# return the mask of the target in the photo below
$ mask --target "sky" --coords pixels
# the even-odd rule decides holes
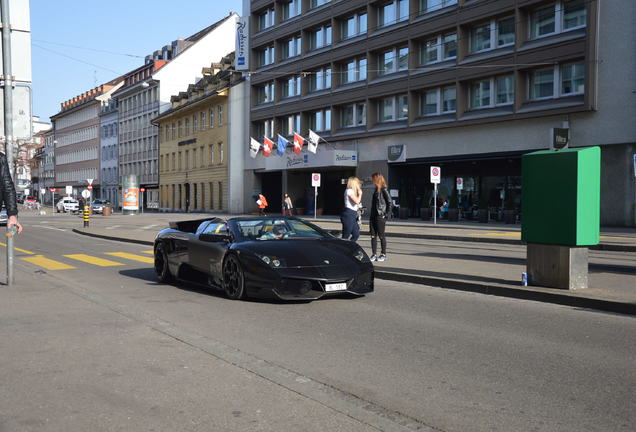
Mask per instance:
[[[33,114],[46,121],[60,110],[60,103],[143,65],[143,58],[180,37],[187,37],[228,15],[232,11],[242,14],[242,0],[30,0],[32,49],[33,93]]]

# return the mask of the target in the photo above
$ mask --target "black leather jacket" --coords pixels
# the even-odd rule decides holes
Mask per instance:
[[[17,216],[18,214],[16,193],[14,184],[11,178],[10,171],[5,153],[0,152],[0,209],[3,203],[6,208],[7,216]]]
[[[386,188],[381,188],[380,192],[376,187],[372,199],[371,209],[370,213],[370,217],[379,217],[386,218],[391,214],[392,208],[392,201],[390,196]]]

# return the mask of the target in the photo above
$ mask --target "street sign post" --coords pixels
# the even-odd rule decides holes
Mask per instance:
[[[430,180],[434,185],[434,195],[433,208],[434,224],[436,224],[437,206],[437,186],[441,181],[441,167],[431,166],[430,171]]]
[[[144,201],[144,197],[145,187],[141,187],[140,190],[140,210],[143,215]]]
[[[318,187],[320,187],[321,183],[321,174],[319,173],[312,173],[311,177],[312,183],[313,188],[314,186],[314,219],[317,219],[317,201]]]
[[[50,192],[52,193],[52,210],[54,213],[55,209],[55,193],[56,189],[54,188],[50,188]]]

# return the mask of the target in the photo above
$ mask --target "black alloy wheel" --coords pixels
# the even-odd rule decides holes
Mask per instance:
[[[168,283],[173,281],[173,277],[170,272],[168,264],[168,260],[165,243],[159,243],[155,250],[154,259],[154,263],[155,271],[159,280],[164,283]]]
[[[238,259],[235,255],[230,255],[226,260],[223,267],[223,287],[226,294],[230,299],[236,300],[245,298],[244,274],[240,263]]]

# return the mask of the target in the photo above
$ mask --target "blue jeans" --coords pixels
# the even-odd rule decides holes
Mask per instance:
[[[345,208],[341,214],[341,222],[343,226],[342,231],[342,238],[348,240],[357,241],[360,235],[360,230],[359,226],[357,222],[357,212],[351,209]]]

